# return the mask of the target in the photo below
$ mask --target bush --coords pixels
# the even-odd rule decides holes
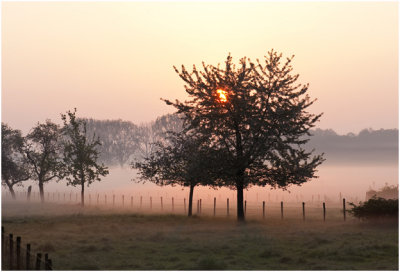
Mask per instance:
[[[398,218],[398,199],[386,199],[378,197],[373,197],[367,201],[359,204],[358,206],[352,202],[348,204],[353,207],[348,211],[356,217],[361,218],[367,219],[380,218]]]

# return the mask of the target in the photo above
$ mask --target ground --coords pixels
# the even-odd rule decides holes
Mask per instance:
[[[82,210],[77,206],[59,205],[55,204],[9,205],[3,203],[2,212],[2,225],[7,233],[22,237],[22,244],[30,242],[34,251],[47,252],[52,260],[54,270],[223,270],[398,270],[398,227],[396,222],[363,222],[350,218],[345,222],[338,220],[324,222],[318,218],[309,218],[304,222],[298,218],[281,220],[277,217],[265,220],[259,219],[250,219],[245,224],[237,223],[233,217],[228,218],[207,216],[188,218],[183,215],[170,215],[142,214],[135,212],[102,210],[95,208]]]

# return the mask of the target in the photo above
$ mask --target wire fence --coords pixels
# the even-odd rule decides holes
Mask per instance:
[[[4,231],[4,227],[2,227],[1,248],[2,266],[2,270],[52,270],[52,261],[49,257],[47,253],[42,254],[31,249],[31,245],[29,243],[23,246],[20,235],[16,237],[11,233],[7,233]]]
[[[299,198],[293,201],[271,201],[268,197],[265,201],[260,198],[254,199],[245,199],[243,203],[245,214],[247,218],[260,219],[285,219],[290,218],[304,220],[316,219],[321,221],[332,220],[346,220],[346,199],[343,198],[333,201],[323,198],[323,201],[319,196],[316,199],[312,198],[306,202]],[[171,214],[187,214],[189,210],[189,202],[187,198],[180,196],[156,196],[147,194],[139,195],[131,195],[107,193],[87,193],[85,196],[85,207],[93,207],[107,209],[123,210],[142,213]],[[232,217],[236,215],[237,202],[235,197],[231,198],[215,197],[209,195],[204,198],[193,198],[192,207],[192,214],[199,216],[207,216]],[[77,193],[53,192],[48,192],[44,194],[44,202],[51,203],[77,205],[81,205],[81,195]],[[30,197],[24,192],[19,192],[18,197],[19,201],[26,202],[40,202],[40,196],[38,192],[34,192]],[[7,194],[5,198],[7,201]]]

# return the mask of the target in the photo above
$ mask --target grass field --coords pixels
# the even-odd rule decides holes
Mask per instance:
[[[335,220],[324,222],[311,218],[304,222],[296,218],[258,220],[252,219],[243,224],[238,224],[233,217],[229,218],[195,217],[191,218],[181,215],[146,215],[124,211],[108,211],[95,208],[82,210],[77,206],[49,204],[42,205],[38,204],[2,204],[2,223],[6,231],[22,237],[23,244],[30,242],[34,251],[48,252],[53,262],[53,270],[247,270],[398,270],[398,223],[388,222],[368,223],[350,219],[346,222]]]

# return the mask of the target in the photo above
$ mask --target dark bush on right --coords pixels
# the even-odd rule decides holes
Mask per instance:
[[[398,218],[398,199],[386,199],[378,197],[374,197],[366,201],[357,205],[353,203],[348,204],[353,207],[348,211],[356,217],[361,218],[367,219],[382,218]]]

